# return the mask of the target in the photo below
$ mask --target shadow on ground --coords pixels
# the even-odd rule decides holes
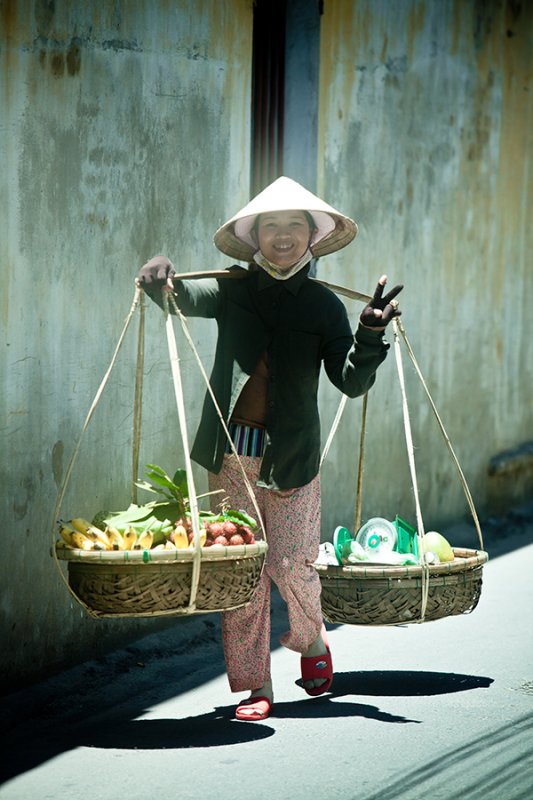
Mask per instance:
[[[108,698],[107,710],[96,709],[80,723],[69,714],[62,715],[60,708],[39,719],[33,730],[22,730],[10,738],[9,744],[3,747],[2,781],[8,780],[60,754],[79,747],[125,750],[132,749],[150,750],[225,747],[268,738],[274,734],[275,719],[304,719],[359,717],[389,724],[420,724],[420,721],[382,711],[378,706],[351,700],[355,696],[404,696],[444,694],[489,687],[493,679],[481,676],[429,672],[391,671],[376,671],[336,673],[332,691],[323,696],[276,704],[272,718],[261,723],[239,722],[233,719],[234,704],[216,708],[208,713],[182,718],[155,718],[135,719],[143,710],[132,706],[117,711],[111,694]]]
[[[208,714],[182,719],[141,719],[150,706],[190,691],[225,673],[217,614],[196,618],[189,626],[179,626],[175,621],[165,630],[146,636],[126,647],[3,697],[0,718],[0,729],[9,745],[3,747],[0,780],[7,780],[77,746],[111,748],[217,747],[268,738],[275,732],[268,721],[255,725],[232,721],[233,706],[217,708]],[[309,719],[316,717],[364,717],[391,724],[415,724],[419,722],[383,712],[376,705],[357,702],[354,697],[381,697],[443,694],[489,687],[493,679],[480,675],[384,671],[336,673],[332,694],[319,698],[308,698],[300,702],[276,704],[277,718]],[[529,507],[482,524],[490,557],[494,558],[530,544],[533,516]],[[277,648],[279,634],[287,627],[284,606],[273,596],[275,612],[272,621],[272,649]],[[180,680],[176,679],[176,662],[181,663]],[[381,794],[382,800],[403,795]],[[476,545],[461,541],[464,547]]]

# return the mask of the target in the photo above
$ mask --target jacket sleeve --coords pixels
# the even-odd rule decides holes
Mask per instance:
[[[384,340],[382,331],[375,331],[359,326],[354,335],[351,330],[346,310],[339,299],[335,308],[330,309],[328,326],[325,333],[322,352],[324,367],[330,381],[342,392],[350,397],[357,397],[367,392],[374,384],[378,367],[385,359],[390,345]]]
[[[217,316],[220,303],[220,286],[218,280],[211,278],[203,278],[196,280],[190,280],[176,281],[174,298],[179,309],[186,316],[196,317],[213,318]],[[146,294],[161,308],[164,308],[163,303],[162,290],[153,291],[145,290]],[[171,314],[175,313],[173,306],[169,302],[169,310]]]

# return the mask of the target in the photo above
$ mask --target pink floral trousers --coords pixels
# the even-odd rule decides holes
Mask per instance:
[[[320,580],[312,564],[318,556],[320,537],[320,479],[319,474],[308,484],[300,488],[282,492],[256,487],[262,458],[239,456],[252,487],[267,531],[268,550],[262,575],[252,601],[246,607],[222,613],[222,636],[227,672],[231,690],[237,692],[261,688],[270,677],[270,602],[271,580],[275,583],[287,607],[290,630],[280,638],[281,645],[302,654],[318,636],[323,626],[323,619],[320,600]],[[254,515],[252,502],[243,480],[242,472],[235,456],[225,455],[222,470],[218,475],[209,473],[209,490],[223,489],[231,508],[245,509]],[[217,502],[216,496],[212,501],[214,509]]]

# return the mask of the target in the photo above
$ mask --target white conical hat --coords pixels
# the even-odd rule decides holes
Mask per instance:
[[[262,191],[234,216],[217,230],[214,236],[214,242],[217,248],[226,254],[239,260],[251,261],[258,248],[252,232],[257,215],[275,211],[297,210],[306,211],[313,217],[317,230],[312,239],[310,249],[316,258],[343,248],[353,240],[357,234],[357,224],[293,180],[286,177],[280,177]]]

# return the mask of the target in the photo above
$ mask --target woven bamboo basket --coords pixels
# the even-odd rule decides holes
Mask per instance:
[[[143,550],[135,551],[102,552],[64,549],[58,551],[58,558],[68,561],[68,579],[70,588],[76,597],[90,612],[93,617],[127,617],[185,615],[230,610],[246,604],[251,600],[260,576],[267,548],[266,542],[259,541],[254,544],[242,546],[199,548],[198,575],[194,601],[191,606],[196,555],[194,550],[158,551]]]
[[[55,530],[66,489],[82,439],[112,370],[134,311],[140,307],[140,315],[133,423],[133,469],[132,501],[137,502],[135,477],[138,473],[142,402],[142,380],[144,353],[144,308],[142,291],[137,284],[133,302],[110,364],[91,406],[59,491],[53,514],[51,554],[57,562],[68,562],[68,579],[59,568],[60,575],[70,593],[92,617],[145,617],[187,615],[232,610],[243,606],[250,602],[260,579],[268,546],[260,513],[253,490],[243,468],[243,479],[248,489],[263,535],[250,545],[201,547],[198,504],[189,451],[182,383],[176,339],[169,310],[167,293],[163,293],[166,316],[166,333],[186,471],[191,518],[194,536],[190,548],[175,550],[157,550],[99,551],[55,547]],[[209,390],[234,454],[238,456],[209,384],[208,378],[187,328],[186,322],[172,297],[171,302]]]
[[[359,564],[342,566],[318,563],[313,564],[320,577],[322,610],[326,621],[336,624],[371,625],[393,625],[431,621],[450,616],[471,613],[476,607],[481,596],[483,566],[488,560],[488,553],[483,550],[483,539],[478,517],[468,485],[422,374],[400,320],[393,318],[394,346],[402,403],[405,437],[416,511],[418,552],[423,553],[424,526],[420,504],[412,438],[400,345],[401,336],[425,392],[459,476],[473,519],[480,545],[480,550],[454,548],[454,561],[432,564],[423,561],[419,565],[399,566],[376,564],[366,561]],[[356,495],[354,531],[358,531],[361,525],[364,448],[368,394],[363,399]],[[322,456],[324,460],[345,402],[344,397]]]
[[[367,563],[355,566],[337,566],[314,564],[320,578],[322,590],[322,608],[326,620],[334,624],[375,625],[395,625],[420,621],[422,614],[423,566],[404,566],[400,567],[371,565]],[[431,621],[450,616],[469,613],[476,608],[481,594],[483,566],[489,558],[485,551],[454,548],[454,561],[425,567],[429,573],[427,580],[428,590],[424,621]]]

